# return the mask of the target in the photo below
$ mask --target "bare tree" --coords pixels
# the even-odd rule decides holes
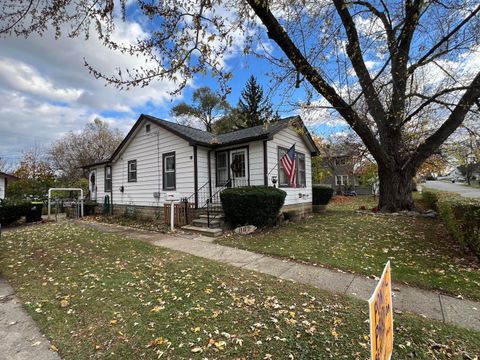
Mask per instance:
[[[109,158],[122,140],[123,136],[118,129],[112,129],[103,121],[97,118],[93,122],[86,124],[83,130],[77,133],[71,132],[54,142],[48,152],[48,156],[53,169],[57,172],[59,178],[71,182],[87,176],[86,171],[82,167],[96,162],[105,160]]]
[[[10,164],[4,158],[3,160],[0,156],[0,172],[8,173],[12,168]]]
[[[227,81],[233,76],[225,65],[225,56],[236,50],[252,53],[270,40],[277,45],[278,52],[265,51],[255,54],[264,57],[275,67],[274,78],[288,85],[303,86],[312,99],[308,98],[306,103],[319,100],[339,114],[361,139],[378,164],[380,184],[380,208],[384,211],[411,209],[413,205],[411,190],[412,180],[419,167],[461,124],[480,96],[480,73],[477,66],[464,66],[468,59],[478,55],[480,37],[479,0],[455,0],[355,1],[339,0],[310,2],[291,0],[196,1],[168,0],[157,2],[138,1],[136,15],[143,14],[151,26],[149,34],[132,45],[116,44],[111,36],[118,12],[126,19],[127,0],[121,0],[122,11],[114,11],[114,0],[67,0],[62,2],[15,0],[5,0],[0,18],[4,33],[27,36],[33,32],[43,33],[52,23],[59,37],[65,23],[70,24],[69,35],[74,36],[96,30],[107,46],[133,55],[140,54],[149,58],[149,65],[125,72],[120,69],[116,75],[107,75],[86,64],[94,75],[120,87],[145,86],[154,79],[168,79],[179,81],[179,90],[197,73],[211,73],[216,76],[222,89],[229,92]]]

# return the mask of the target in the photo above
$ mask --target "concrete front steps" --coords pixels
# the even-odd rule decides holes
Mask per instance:
[[[188,232],[197,233],[205,236],[212,237],[218,237],[222,235],[224,231],[220,228],[214,228],[202,227],[191,225],[187,225],[182,227],[182,229],[188,231]]]
[[[219,214],[214,218],[210,220],[210,227],[208,223],[208,218],[207,214],[201,214],[197,219],[193,220],[192,225],[187,225],[182,227],[182,229],[191,232],[200,234],[205,236],[214,237],[218,237],[222,235],[223,231],[222,227],[224,226],[224,216],[223,212]]]

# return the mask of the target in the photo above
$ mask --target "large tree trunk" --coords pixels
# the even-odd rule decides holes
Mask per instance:
[[[412,171],[407,171],[397,168],[392,170],[379,165],[378,171],[379,171],[380,188],[379,207],[382,212],[394,212],[404,210],[412,210],[414,206],[412,194],[413,176]]]

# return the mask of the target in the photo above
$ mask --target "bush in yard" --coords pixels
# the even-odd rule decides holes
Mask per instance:
[[[10,201],[3,201],[0,205],[0,224],[4,226],[13,223],[18,220],[27,213],[30,207],[30,202],[20,201],[16,202]]]
[[[334,193],[334,189],[330,187],[326,186],[318,185],[314,185],[312,188],[312,201],[313,205],[327,205],[331,199]]]
[[[437,211],[438,192],[430,190],[424,189],[422,191],[422,199],[427,207],[428,207],[433,210]]]
[[[277,216],[284,203],[286,195],[285,191],[275,188],[263,186],[249,186],[245,187],[233,188],[225,189],[220,195],[221,201],[227,222],[233,227],[247,225],[254,225],[258,227],[270,226],[275,224]]]
[[[429,206],[436,210],[450,233],[460,244],[469,248],[480,258],[480,201],[476,199],[469,199],[453,193],[435,191],[424,189],[422,192],[422,198]]]

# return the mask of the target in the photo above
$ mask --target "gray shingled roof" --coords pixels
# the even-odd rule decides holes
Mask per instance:
[[[277,132],[282,129],[288,126],[289,121],[296,119],[296,117],[288,117],[267,125],[261,125],[249,128],[234,131],[218,135],[214,134],[187,126],[156,118],[149,115],[142,115],[147,119],[179,135],[191,141],[196,143],[212,145],[212,144],[223,145],[227,145],[236,143],[251,139],[266,137]]]
[[[181,134],[185,137],[194,142],[210,144],[213,138],[214,138],[214,134],[187,126],[168,121],[161,119],[148,115],[141,115],[145,118],[177,134]]]
[[[230,143],[258,137],[267,136],[280,130],[288,126],[289,122],[296,117],[289,117],[277,121],[270,124],[257,126],[249,128],[238,130],[223,134],[218,135],[218,139],[220,144],[225,145]]]
[[[95,165],[109,162],[113,160],[133,134],[143,119],[146,119],[166,129],[193,144],[208,146],[219,146],[230,145],[260,139],[267,139],[279,131],[287,127],[294,120],[301,120],[298,116],[288,117],[266,125],[262,125],[218,135],[183,125],[161,119],[148,115],[142,114],[122,142],[117,148],[108,161],[99,162],[85,166],[85,168]],[[312,147],[317,148],[307,131],[307,135],[310,140]]]

